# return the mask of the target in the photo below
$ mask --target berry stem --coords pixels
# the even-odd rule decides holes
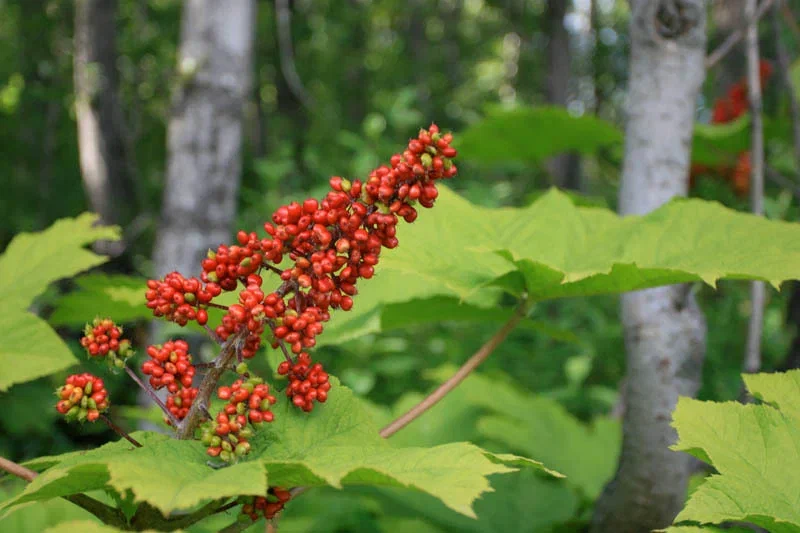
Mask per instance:
[[[281,275],[283,271],[280,269],[268,263],[262,263],[262,267],[266,268],[279,275]]]
[[[125,371],[145,392],[161,409],[169,420],[174,428],[180,428],[180,423],[174,416],[164,403],[151,388],[140,379],[133,370],[126,366]]]
[[[121,428],[115,424],[112,420],[105,415],[101,413],[99,417],[107,426],[119,435],[124,438],[136,447],[141,448],[143,444],[140,443]]]
[[[228,310],[228,306],[214,303],[215,302],[209,302],[204,304],[205,306],[219,309],[227,311]]]
[[[85,510],[100,519],[104,523],[119,528],[127,528],[127,523],[121,512],[116,509],[90,497],[84,494],[80,493],[65,496],[61,496],[66,500]],[[33,481],[40,474],[5,458],[0,456],[0,469],[6,472],[29,482]]]
[[[277,339],[277,342],[286,360],[290,365],[295,363],[292,357],[289,353],[283,340],[281,339]],[[269,320],[268,323],[272,330],[274,330],[276,326],[274,320]]]
[[[383,428],[380,432],[380,436],[384,438],[389,437],[416,419],[438,402],[458,385],[494,351],[525,316],[529,309],[527,297],[523,295],[514,314],[499,330],[460,367],[458,371],[429,395],[408,411]]]
[[[204,324],[203,327],[208,334],[212,341],[216,343],[217,344],[222,345],[224,341],[219,337],[215,331],[206,324]]]

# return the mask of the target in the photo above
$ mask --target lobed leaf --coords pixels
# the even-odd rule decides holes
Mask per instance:
[[[77,360],[70,349],[49,325],[37,316],[23,310],[9,309],[0,313],[0,367],[4,368],[0,374],[0,392],[8,390],[12,385],[29,381],[63,370],[77,363]]]
[[[45,322],[27,311],[35,298],[46,289],[51,282],[70,276],[105,262],[106,258],[87,250],[85,246],[99,239],[115,240],[119,238],[119,230],[114,227],[93,226],[98,216],[86,213],[78,217],[59,220],[42,232],[17,234],[0,257],[0,289],[3,295],[0,311],[0,365],[4,369],[0,376],[0,391],[4,391],[15,384],[31,380],[63,370],[77,362],[66,345]]]
[[[620,217],[606,209],[577,207],[562,193],[552,190],[528,207],[491,209],[475,206],[442,186],[437,208],[425,212],[426,223],[406,226],[400,230],[401,246],[385,255],[381,264],[381,272],[400,272],[411,278],[438,282],[440,293],[461,299],[476,298],[488,286],[496,285],[511,293],[527,292],[533,300],[623,292],[682,282],[703,281],[713,286],[721,278],[766,280],[777,288],[783,281],[800,277],[800,225],[766,219],[733,211],[715,203],[698,200],[676,200],[645,216]]]
[[[782,374],[763,374],[756,376],[745,376],[745,381],[755,395],[771,403],[742,405],[735,402],[714,403],[681,398],[675,411],[673,424],[679,435],[679,441],[673,449],[685,451],[711,464],[719,472],[707,479],[693,494],[676,520],[715,524],[730,521],[748,521],[775,533],[800,532],[800,482],[795,474],[800,468],[800,411],[796,408],[800,397],[800,369]]]
[[[471,505],[481,494],[490,490],[487,475],[515,471],[505,464],[533,467],[544,471],[540,463],[515,456],[496,456],[468,443],[453,443],[429,448],[409,447],[395,447],[378,435],[378,428],[367,411],[348,389],[335,384],[328,402],[307,415],[299,414],[284,401],[275,410],[277,420],[253,438],[253,446],[266,465],[272,484],[283,486],[329,486],[365,485],[412,488],[436,497],[453,510],[468,516],[475,516]]]
[[[11,241],[0,259],[0,290],[4,296],[5,304],[23,309],[28,307],[36,296],[40,294],[51,282],[74,275],[105,262],[108,259],[84,248],[89,244],[100,239],[109,240],[116,240],[120,238],[120,230],[116,227],[96,226],[98,215],[90,213],[85,213],[77,217],[60,219],[44,231],[36,233],[20,233]]]
[[[266,494],[267,488],[266,470],[261,462],[244,462],[217,471],[207,465],[208,458],[202,445],[195,441],[179,441],[157,433],[138,432],[133,435],[143,444],[143,448],[134,448],[126,441],[118,441],[87,452],[75,452],[59,456],[42,458],[28,464],[33,468],[46,466],[47,470],[30,483],[20,495],[4,504],[0,509],[8,508],[25,502],[45,500],[61,496],[110,487],[121,494],[130,489],[136,502],[147,502],[165,513],[191,508],[208,500],[237,496]]]

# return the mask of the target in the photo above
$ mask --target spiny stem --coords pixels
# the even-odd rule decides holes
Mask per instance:
[[[511,318],[466,362],[460,367],[456,373],[443,383],[434,391],[411,409],[383,428],[379,434],[386,439],[416,419],[438,402],[458,385],[494,351],[525,316],[528,310],[527,298],[523,297]]]
[[[125,431],[114,423],[108,417],[101,413],[99,417],[107,426],[119,435],[124,438],[136,447],[141,448],[142,444],[140,443],[132,437]]]
[[[176,429],[180,427],[180,423],[174,416],[161,399],[157,395],[153,389],[147,385],[137,376],[135,372],[125,365],[125,371],[145,392],[161,409],[172,425],[172,427]]]

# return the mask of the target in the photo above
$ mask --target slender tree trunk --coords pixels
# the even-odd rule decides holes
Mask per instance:
[[[621,533],[649,531],[669,525],[685,501],[690,462],[689,456],[668,450],[677,437],[670,424],[672,412],[679,396],[694,396],[699,388],[705,346],[706,322],[686,284],[640,291],[622,297],[622,315],[627,353],[628,382],[623,390],[625,410],[623,446],[617,473],[601,495],[595,510],[592,531]],[[632,4],[630,76],[625,154],[620,199],[621,214],[643,214],[655,209],[673,197],[687,195],[687,179],[695,104],[704,76],[706,0],[633,0]]]
[[[547,56],[546,96],[549,103],[561,106],[566,106],[568,102],[568,96],[572,57],[570,45],[570,36],[564,24],[564,19],[570,2],[563,0],[548,0],[546,7],[545,17],[546,31],[548,36],[546,52]],[[547,165],[556,185],[563,188],[580,189],[580,158],[575,154],[561,154],[550,159]]]
[[[83,184],[92,210],[100,214],[102,221],[106,223],[121,222],[132,210],[129,202],[135,197],[125,150],[123,116],[118,90],[116,35],[117,0],[77,0],[75,4],[75,35],[74,76],[79,153]]]
[[[240,181],[243,128],[243,109],[250,92],[255,16],[255,0],[185,0],[178,63],[179,82],[173,97],[171,116],[168,127],[168,162],[160,225],[154,253],[155,268],[159,276],[176,269],[187,275],[197,274],[201,260],[209,247],[214,248],[230,239]]]

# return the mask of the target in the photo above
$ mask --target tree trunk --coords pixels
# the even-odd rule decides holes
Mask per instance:
[[[622,315],[627,353],[628,381],[623,390],[624,411],[622,452],[615,477],[606,487],[597,504],[592,526],[592,532],[637,533],[669,526],[684,503],[689,473],[690,457],[667,449],[676,439],[676,433],[670,424],[672,412],[679,396],[694,396],[699,388],[705,347],[705,320],[687,285],[645,290],[623,295]],[[647,213],[676,196],[686,196],[692,130],[696,100],[704,77],[705,31],[705,0],[633,0],[632,5],[630,75],[625,153],[620,200],[620,212],[625,215]]]
[[[181,41],[178,60],[178,86],[173,97],[171,116],[168,127],[168,162],[160,225],[154,253],[155,269],[160,276],[176,269],[186,275],[195,275],[199,270],[201,261],[207,250],[230,240],[240,180],[243,127],[243,109],[250,92],[255,16],[255,0],[186,0],[182,17]]]
[[[118,90],[116,35],[117,0],[77,0],[75,7],[75,35],[74,76],[79,154],[83,183],[92,210],[100,214],[102,221],[106,223],[122,222],[126,217],[122,214],[131,212],[130,199],[135,197],[125,150],[123,116]]]
[[[564,24],[564,18],[566,14],[569,2],[562,0],[548,0],[546,7],[545,18],[546,31],[548,36],[546,49],[547,59],[546,93],[547,101],[553,105],[566,106],[568,102],[568,96],[572,56],[570,46],[570,36]],[[547,164],[548,169],[553,177],[554,184],[561,188],[580,189],[580,158],[575,154],[561,154],[550,159]]]

